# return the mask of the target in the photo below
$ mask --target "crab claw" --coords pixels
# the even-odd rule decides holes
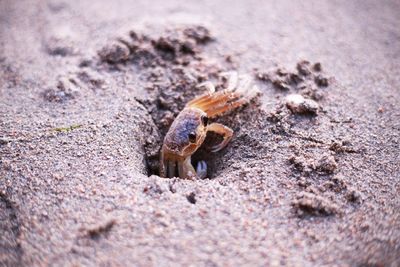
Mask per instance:
[[[207,173],[207,165],[205,161],[199,161],[196,168],[196,173],[198,178],[203,179],[206,177]]]

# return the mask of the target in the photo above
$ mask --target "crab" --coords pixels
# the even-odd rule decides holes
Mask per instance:
[[[236,72],[228,72],[220,75],[227,81],[227,87],[223,90],[216,92],[214,85],[210,82],[201,83],[198,87],[206,87],[208,92],[195,98],[187,103],[184,108],[175,119],[165,137],[161,151],[160,160],[160,176],[170,178],[179,176],[181,178],[186,179],[205,178],[207,175],[207,165],[204,160],[199,161],[195,170],[191,162],[191,157],[203,143],[208,132],[214,132],[222,136],[223,140],[218,144],[210,148],[212,152],[217,152],[224,148],[229,142],[233,135],[233,130],[222,124],[214,122],[210,124],[210,120],[222,114],[244,105],[257,95],[258,91],[257,87],[252,83],[252,79],[246,75],[239,76]]]

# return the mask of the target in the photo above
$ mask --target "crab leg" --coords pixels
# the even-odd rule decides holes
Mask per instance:
[[[213,83],[209,81],[205,81],[207,82],[204,82],[196,86],[198,88],[205,87],[208,91],[211,94],[215,92],[215,87]]]
[[[166,177],[166,171],[165,169],[166,167],[164,159],[164,153],[161,153],[160,158],[160,162],[159,167],[160,177]]]
[[[186,106],[191,107],[196,107],[200,104],[206,102],[207,102],[214,97],[213,95],[209,94],[205,94],[196,98],[195,98],[187,103]]]
[[[207,113],[209,117],[212,117],[240,106],[248,102],[248,100],[252,98],[257,91],[256,87],[250,89],[251,81],[250,79],[245,77],[240,85],[240,89],[235,91],[233,90],[237,87],[231,87],[230,89],[226,89],[222,91],[217,92],[213,94],[207,94],[199,97],[189,102],[186,106],[198,108],[202,110]]]
[[[237,107],[239,107],[243,105],[248,102],[246,99],[240,99],[234,102],[228,103],[226,105],[222,106],[217,106],[217,107],[206,111],[208,117],[212,118],[220,114],[231,110]]]
[[[239,77],[237,72],[235,71],[232,71],[230,72],[221,73],[220,75],[221,77],[225,77],[227,79],[227,83],[228,85],[227,90],[233,91],[237,86],[239,81]]]
[[[223,136],[223,141],[219,144],[212,147],[211,150],[212,152],[216,152],[220,150],[226,146],[231,139],[233,135],[233,130],[221,124],[217,123],[211,123],[207,128],[208,131],[212,131]]]
[[[168,161],[168,177],[170,178],[175,177],[176,173],[175,174],[176,166],[176,161]]]
[[[227,92],[227,93],[218,97],[216,97],[210,101],[206,103],[205,103],[199,108],[205,111],[213,107],[217,107],[222,105],[220,104],[226,104],[227,102],[236,98],[240,96],[236,94],[231,92]]]
[[[211,82],[207,81],[209,82],[205,82],[197,86],[197,88],[203,87],[207,88],[208,91],[209,92],[192,100],[187,103],[186,106],[192,106],[197,105],[204,102],[208,102],[210,99],[214,98],[215,94],[215,89],[214,85]]]
[[[179,177],[187,179],[191,179],[195,177],[196,176],[196,172],[194,168],[191,163],[191,157],[189,156],[183,161],[178,161],[178,167]]]
[[[186,107],[187,106],[192,107],[199,107],[199,109],[202,105],[207,104],[211,101],[215,99],[218,99],[222,96],[233,92],[231,91],[224,90],[211,94],[206,94],[196,98],[187,103]]]

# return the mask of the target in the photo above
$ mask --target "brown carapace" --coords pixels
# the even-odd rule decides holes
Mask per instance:
[[[160,162],[160,177],[174,177],[178,176],[185,179],[205,178],[207,174],[207,166],[205,161],[198,162],[196,170],[192,167],[191,156],[203,143],[209,130],[223,136],[223,141],[211,148],[211,152],[217,152],[226,146],[231,139],[233,134],[233,130],[219,123],[210,123],[209,120],[217,116],[248,103],[258,92],[257,88],[252,83],[252,79],[248,76],[240,76],[235,72],[223,73],[227,80],[227,89],[216,92],[212,82],[207,82],[200,85],[208,88],[209,92],[194,99],[187,103],[185,107],[179,114],[174,121],[165,137],[161,151]]]

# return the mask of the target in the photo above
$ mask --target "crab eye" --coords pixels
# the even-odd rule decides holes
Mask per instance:
[[[192,132],[190,132],[188,136],[189,138],[189,140],[191,143],[195,143],[196,141],[196,133]]]
[[[207,126],[209,118],[207,116],[203,116],[202,115],[201,120],[204,126]]]

